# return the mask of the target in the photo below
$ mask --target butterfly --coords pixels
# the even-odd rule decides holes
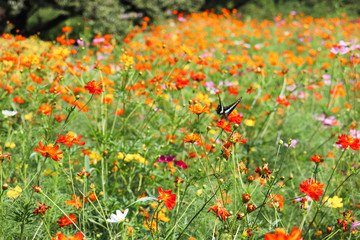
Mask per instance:
[[[228,106],[224,107],[224,106],[221,101],[220,97],[218,94],[219,98],[219,105],[218,105],[216,110],[217,114],[221,115],[222,117],[221,116],[222,120],[224,117],[227,121],[228,119],[228,117],[233,110],[235,109],[238,104],[242,99],[242,97],[241,97],[235,102]]]

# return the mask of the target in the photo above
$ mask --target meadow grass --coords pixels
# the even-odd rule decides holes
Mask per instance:
[[[359,196],[358,171],[360,130],[359,125],[359,103],[360,83],[358,71],[360,45],[356,41],[360,34],[360,22],[343,14],[336,18],[316,18],[295,12],[269,20],[242,20],[236,11],[224,10],[219,16],[209,11],[187,15],[175,12],[175,18],[160,25],[149,26],[147,18],[119,44],[111,35],[97,35],[93,40],[71,39],[71,28],[65,26],[54,43],[45,42],[34,37],[26,38],[3,33],[0,48],[1,66],[0,79],[1,90],[0,196],[1,210],[0,239],[88,239],[302,239],[357,239]],[[216,114],[220,99],[226,108],[240,97],[241,101],[229,115]]]

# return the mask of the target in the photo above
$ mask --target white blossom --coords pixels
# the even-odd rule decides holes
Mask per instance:
[[[116,210],[116,214],[111,213],[110,219],[108,219],[105,221],[112,223],[118,223],[124,221],[127,215],[128,211],[128,210],[127,208],[124,212],[123,214],[122,211],[118,210]]]

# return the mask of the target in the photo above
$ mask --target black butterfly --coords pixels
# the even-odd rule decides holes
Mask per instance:
[[[221,116],[222,120],[224,117],[227,121],[228,119],[228,117],[233,110],[235,109],[238,104],[242,99],[242,97],[240,97],[237,101],[232,104],[228,106],[224,107],[222,103],[219,95],[218,94],[219,100],[219,105],[218,105],[216,110],[217,114],[221,115],[222,117]]]

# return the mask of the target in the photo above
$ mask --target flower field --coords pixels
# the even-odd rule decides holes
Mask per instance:
[[[0,129],[0,205],[0,239],[201,239],[292,239],[358,239],[360,220],[359,180],[360,116],[360,21],[343,15],[336,18],[315,18],[294,12],[286,16],[279,15],[270,20],[242,19],[238,12],[224,9],[222,14],[207,12],[186,15],[173,11],[174,19],[152,27],[147,18],[119,43],[113,36],[100,33],[92,39],[74,38],[71,27],[64,27],[54,42],[45,42],[35,38],[3,34],[0,40]]]

